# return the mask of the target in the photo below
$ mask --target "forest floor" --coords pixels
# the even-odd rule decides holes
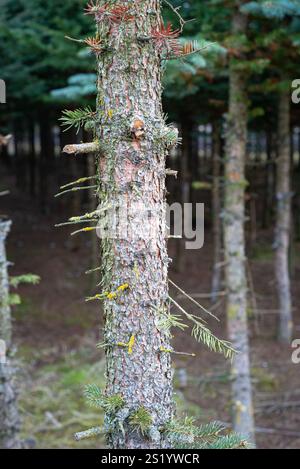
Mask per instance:
[[[102,350],[97,349],[96,345],[101,339],[101,327],[102,319],[99,304],[85,303],[84,298],[94,291],[91,277],[84,274],[91,264],[91,235],[87,234],[72,239],[68,236],[71,230],[54,228],[55,224],[64,221],[71,215],[68,205],[55,204],[51,215],[41,216],[35,202],[16,190],[0,202],[6,213],[13,221],[13,227],[8,244],[9,260],[14,263],[10,274],[17,275],[30,272],[41,276],[40,286],[22,286],[18,292],[22,298],[22,304],[13,309],[15,337],[21,368],[21,383],[20,402],[23,424],[22,436],[35,438],[37,448],[83,448],[99,447],[99,441],[89,441],[78,444],[73,439],[73,433],[100,424],[103,416],[87,407],[82,396],[83,385],[89,383],[104,385],[104,363]],[[300,448],[300,365],[293,364],[291,359],[292,349],[276,343],[276,296],[273,272],[272,233],[260,232],[257,243],[252,249],[249,264],[253,279],[257,310],[252,300],[249,315],[251,330],[252,372],[255,400],[255,408],[258,448]],[[188,332],[176,334],[174,348],[179,351],[194,352],[197,358],[175,359],[175,370],[176,397],[179,413],[194,415],[200,423],[215,420],[230,423],[230,409],[229,364],[222,356],[212,353],[202,345],[193,342]],[[171,271],[170,277],[187,292],[194,294],[209,292],[212,266],[212,249],[210,233],[207,229],[205,247],[199,251],[186,251],[185,267],[182,273]],[[293,287],[295,327],[295,338],[300,337],[300,248],[298,244],[293,279]],[[209,327],[220,337],[226,339],[226,327],[224,302],[222,298],[212,311],[219,317],[220,323],[207,317]],[[198,308],[179,297],[181,304],[195,314],[199,314]],[[175,240],[170,245],[170,256],[175,255]],[[201,300],[204,306],[210,308],[209,301]]]

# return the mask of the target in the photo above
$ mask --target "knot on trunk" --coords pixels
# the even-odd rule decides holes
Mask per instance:
[[[145,135],[145,125],[143,121],[139,118],[135,118],[132,123],[131,126],[131,134],[135,140],[141,140]]]

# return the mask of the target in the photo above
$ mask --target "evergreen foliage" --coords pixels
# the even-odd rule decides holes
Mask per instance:
[[[89,107],[83,108],[85,109],[67,110],[63,111],[63,117],[59,119],[62,121],[62,126],[66,127],[65,131],[69,130],[70,128],[75,127],[78,133],[81,127],[84,126],[90,125],[91,121],[95,118],[96,113]]]
[[[86,399],[88,404],[92,407],[105,410],[105,412],[110,413],[115,413],[119,410],[125,405],[124,401],[122,397],[118,395],[114,396],[105,396],[96,384],[86,385],[84,392],[84,395]]]

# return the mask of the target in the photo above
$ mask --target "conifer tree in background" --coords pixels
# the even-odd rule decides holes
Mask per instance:
[[[12,344],[12,331],[9,287],[9,280],[7,266],[7,261],[5,244],[11,225],[11,221],[0,220],[0,343],[0,435],[0,449],[21,449],[21,444],[18,435],[20,427],[19,413],[18,413],[16,393],[14,387],[14,370],[11,361],[10,355]]]
[[[291,230],[291,152],[290,125],[290,112],[291,92],[289,86],[280,90],[279,95],[278,122],[278,148],[277,171],[277,181],[276,188],[277,206],[276,229],[276,247],[275,268],[278,292],[280,315],[279,322],[278,339],[284,343],[290,344],[292,339],[293,327],[290,278],[289,267],[289,253]],[[285,87],[285,81],[281,84]]]
[[[230,82],[229,97],[229,112],[227,126],[225,165],[225,195],[224,218],[224,240],[226,285],[228,293],[227,300],[227,316],[229,339],[234,347],[238,352],[233,361],[231,370],[232,380],[232,406],[234,429],[254,442],[254,425],[248,335],[247,304],[247,286],[245,240],[245,190],[246,186],[245,173],[247,133],[248,114],[247,107],[248,96],[246,91],[247,81],[245,71],[239,67],[239,62],[233,57],[230,63],[229,78]],[[247,30],[247,17],[239,11],[240,2],[234,10],[232,25],[232,34],[235,39],[237,49],[245,37]],[[239,50],[239,59],[244,55]]]
[[[222,274],[221,266],[222,258],[222,229],[221,214],[222,210],[221,199],[221,138],[222,126],[220,120],[216,119],[213,124],[212,139],[212,174],[213,178],[212,191],[213,231],[213,238],[214,260],[212,282],[212,291],[211,298],[213,303],[216,303],[221,288]]]
[[[289,258],[292,219],[291,204],[292,197],[291,186],[291,142],[290,138],[291,132],[290,125],[291,85],[293,73],[297,73],[297,65],[299,61],[299,30],[300,2],[296,0],[276,0],[270,1],[264,0],[260,2],[254,1],[248,2],[241,8],[244,12],[262,20],[270,19],[264,39],[266,45],[273,45],[274,51],[272,55],[271,66],[272,74],[276,76],[277,82],[273,89],[277,89],[278,103],[277,153],[278,151],[277,165],[276,196],[277,200],[275,246],[275,271],[279,309],[278,339],[282,342],[289,344],[292,338],[293,329],[292,306]],[[276,35],[273,34],[276,27]]]

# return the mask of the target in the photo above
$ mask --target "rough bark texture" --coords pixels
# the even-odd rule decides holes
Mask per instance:
[[[21,446],[18,436],[19,426],[20,426],[19,417],[17,406],[17,399],[14,387],[14,369],[11,363],[9,354],[11,347],[11,317],[9,303],[9,288],[7,268],[7,263],[5,245],[5,241],[10,229],[11,222],[6,222],[0,221],[0,340],[5,342],[6,346],[6,356],[0,356],[0,449],[19,449]]]
[[[0,449],[21,449],[22,446],[18,436],[20,428],[20,422],[17,404],[17,394],[16,396],[14,381],[15,371],[8,357],[5,365],[0,363]]]
[[[7,349],[8,351],[11,346],[12,335],[11,312],[9,304],[9,283],[6,252],[5,242],[11,227],[11,221],[4,221],[0,220],[0,339],[5,341]]]
[[[115,415],[107,414],[106,419],[109,446],[113,448],[159,448],[168,446],[168,442],[159,429],[173,416],[172,389],[172,374],[170,354],[160,351],[161,347],[170,348],[167,337],[158,329],[161,312],[168,307],[168,257],[166,243],[165,208],[164,204],[166,192],[165,186],[167,146],[163,137],[166,130],[162,113],[160,55],[150,38],[152,28],[157,28],[161,20],[160,11],[160,2],[156,0],[134,2],[132,20],[110,28],[101,22],[98,28],[100,37],[106,36],[109,50],[100,55],[98,61],[98,118],[100,123],[97,132],[102,151],[99,157],[99,199],[102,207],[109,205],[110,210],[126,206],[130,214],[121,223],[123,237],[102,240],[103,276],[103,291],[114,292],[122,285],[129,284],[129,289],[119,294],[113,299],[105,301],[105,336],[107,363],[107,396],[121,394],[125,401],[125,407]],[[152,427],[145,435],[130,425],[130,418],[140,408],[145,408],[151,416],[153,422]],[[132,349],[117,344],[128,344],[131,338],[135,340]],[[128,222],[127,230],[122,224]],[[152,230],[152,237],[146,234]]]
[[[249,351],[247,317],[247,291],[245,241],[245,189],[246,185],[245,176],[246,143],[247,137],[247,99],[245,75],[235,67],[234,62],[230,63],[230,94],[225,171],[225,202],[224,225],[224,235],[226,270],[226,284],[228,293],[227,302],[227,314],[229,338],[233,346],[238,352],[233,361],[231,370],[232,378],[232,405],[234,428],[237,432],[246,436],[250,441],[254,442],[254,430]],[[242,34],[246,32],[247,22],[245,17],[239,13],[235,13],[233,20],[233,34]]]
[[[277,204],[276,231],[276,246],[275,267],[280,311],[278,336],[279,340],[285,343],[290,343],[292,336],[292,331],[293,327],[289,269],[289,253],[291,226],[291,183],[290,172],[291,168],[290,151],[290,95],[289,90],[285,90],[280,93],[279,107],[278,136],[277,186],[276,188]]]
[[[213,232],[214,254],[214,261],[212,281],[212,301],[214,304],[217,300],[221,285],[221,265],[220,265],[222,257],[222,234],[221,211],[220,183],[221,173],[221,126],[217,121],[213,125],[213,137],[212,135],[213,142],[212,153],[213,175],[212,201],[213,217]]]

